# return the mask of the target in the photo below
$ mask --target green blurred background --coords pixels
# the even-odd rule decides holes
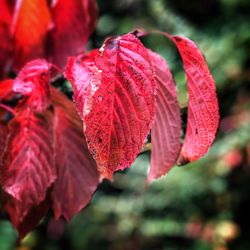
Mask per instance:
[[[90,48],[100,46],[107,36],[126,33],[135,28],[143,28],[149,30],[161,29],[171,33],[184,35],[195,41],[204,53],[216,81],[220,106],[221,122],[216,141],[207,155],[197,162],[180,168],[175,167],[164,177],[148,186],[144,184],[149,164],[150,152],[146,151],[139,156],[131,169],[116,174],[113,183],[105,182],[100,186],[89,206],[67,224],[63,221],[53,221],[50,213],[40,224],[37,229],[30,233],[20,244],[16,244],[17,234],[6,219],[0,219],[0,250],[10,250],[14,249],[25,250],[33,249],[46,250],[68,250],[99,249],[122,250],[144,249],[187,250],[250,250],[250,242],[250,105],[250,0],[194,0],[190,1],[178,0],[99,0],[100,16],[96,32],[89,43]],[[166,58],[173,72],[179,91],[179,99],[184,120],[186,115],[187,94],[183,70],[180,58],[174,46],[164,36],[152,35],[142,41],[146,45]],[[66,82],[63,91],[70,91]]]

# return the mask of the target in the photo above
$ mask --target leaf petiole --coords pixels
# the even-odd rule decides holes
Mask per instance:
[[[0,103],[0,108],[2,108],[11,113],[15,116],[16,115],[16,111],[12,108],[2,103]]]

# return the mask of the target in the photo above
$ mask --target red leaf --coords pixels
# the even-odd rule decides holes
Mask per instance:
[[[98,169],[102,177],[111,179],[114,171],[126,168],[134,161],[142,146],[143,142],[149,131],[155,114],[155,82],[152,69],[147,51],[138,39],[133,34],[129,34],[115,38],[108,39],[100,50],[100,54],[95,57],[95,64],[89,84],[83,107],[78,108],[78,112],[83,114],[84,130],[90,151],[95,158],[98,164]],[[73,80],[72,84],[76,90],[75,82]],[[81,66],[86,67],[84,61]],[[78,93],[75,93],[75,100]],[[77,79],[77,74],[73,76]],[[72,75],[76,73],[73,70]],[[89,70],[87,66],[86,72]]]
[[[51,21],[50,13],[47,4],[47,0],[17,0],[16,3],[14,16],[12,25],[12,29],[14,41],[14,63],[16,68],[19,69],[26,63],[31,60],[44,56],[44,45],[46,37]]]
[[[97,18],[97,8],[95,0],[57,0],[51,10],[52,15],[54,23],[54,26],[50,33],[48,45],[49,55],[52,56],[53,62],[57,65],[62,67],[66,64],[68,56],[74,55],[85,50],[85,47],[88,40],[95,27],[96,22]]]
[[[84,113],[83,109],[85,100],[87,94],[88,88],[92,75],[92,71],[96,69],[95,63],[94,60],[95,56],[99,54],[98,50],[92,50],[91,52],[82,56],[81,55],[76,58],[72,57],[68,59],[67,68],[66,66],[65,76],[72,84],[74,94],[73,98],[77,108],[80,117],[83,117]]]
[[[98,16],[98,7],[96,1],[97,0],[81,0],[83,8],[83,13],[85,14],[86,30],[88,30],[90,35],[94,30],[97,22]]]
[[[185,139],[178,162],[181,165],[191,161],[197,160],[207,152],[213,141],[218,127],[219,119],[218,102],[216,94],[214,79],[210,73],[206,62],[202,54],[193,41],[183,37],[177,36],[173,36],[166,34],[176,45],[182,58],[187,79],[189,99],[188,104],[188,121]]]
[[[46,191],[49,186],[54,182],[56,177],[55,174],[52,143],[52,132],[46,119],[42,116],[33,114],[29,109],[25,109],[12,120],[9,126],[9,135],[7,143],[7,147],[3,157],[4,162],[3,163],[0,170],[0,180],[3,187],[4,191],[20,202],[18,218],[20,222],[24,218],[32,207],[39,205],[41,201],[45,199]]]
[[[48,197],[37,206],[32,207],[27,214],[23,217],[22,214],[26,209],[25,204],[6,194],[6,202],[4,206],[8,213],[10,217],[10,219],[14,227],[18,230],[20,239],[24,238],[29,232],[35,228],[42,218],[46,215],[51,204],[50,200]]]
[[[25,65],[21,71],[19,72],[18,76],[15,80],[13,85],[13,89],[16,93],[20,93],[27,97],[26,104],[34,110],[39,112],[45,110],[50,104],[50,93],[49,89],[50,81],[50,70],[52,65],[45,60],[38,59],[33,61],[32,61]]]
[[[0,0],[0,78],[6,74],[7,70],[8,67],[10,63],[11,45],[11,39],[9,29],[9,27],[11,23],[11,11],[7,0]]]
[[[148,181],[151,181],[167,173],[171,167],[175,164],[179,154],[180,150],[181,122],[179,105],[178,105],[175,82],[169,69],[164,59],[160,56],[152,51],[148,50],[149,56],[150,54],[152,64],[155,70],[155,76],[157,84],[156,107],[156,116],[155,121],[152,127],[151,134],[152,145],[151,158],[151,164],[149,173],[148,177]]]
[[[96,163],[89,153],[85,139],[82,133],[82,126],[81,121],[75,110],[73,103],[67,99],[68,98],[58,91],[53,90],[53,100],[55,105],[54,112],[54,133],[56,157],[56,165],[58,177],[54,185],[52,195],[55,218],[58,219],[62,216],[68,220],[69,220],[84,207],[88,204],[99,182],[99,178]]]

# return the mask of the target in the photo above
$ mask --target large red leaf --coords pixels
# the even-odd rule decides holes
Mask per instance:
[[[188,102],[188,121],[185,139],[178,162],[178,164],[184,164],[191,161],[197,160],[207,152],[213,141],[218,127],[219,120],[218,103],[216,93],[214,80],[209,70],[206,62],[201,52],[195,44],[194,42],[186,38],[178,36],[173,36],[166,34],[176,45],[182,58],[187,79],[189,99]]]
[[[52,132],[49,126],[49,122],[41,115],[36,115],[27,108],[19,113],[11,122],[9,126],[9,136],[7,142],[6,150],[4,153],[0,171],[0,180],[3,187],[4,191],[20,202],[18,204],[18,216],[20,222],[23,219],[31,208],[40,204],[41,201],[45,199],[46,191],[51,184],[55,181],[55,174],[52,143]]]
[[[126,168],[132,163],[141,149],[143,142],[149,131],[155,114],[155,91],[156,85],[150,59],[147,51],[138,39],[132,34],[128,34],[120,37],[108,39],[100,50],[100,53],[95,58],[92,74],[87,91],[83,106],[78,112],[83,114],[84,130],[90,151],[98,163],[98,169],[102,177],[111,179],[114,171]],[[76,82],[72,82],[73,87]],[[82,63],[83,68],[85,63]]]
[[[12,47],[11,46],[11,39],[10,34],[9,27],[11,23],[11,12],[8,0],[0,0],[0,79],[3,77],[8,70],[8,67],[10,63],[10,56]]]
[[[89,37],[94,30],[97,18],[97,8],[95,0],[57,0],[51,9],[54,26],[50,33],[48,47],[49,56],[52,56],[52,59],[55,64],[62,67],[65,66],[68,56],[74,55],[84,50]]]
[[[148,181],[151,181],[167,173],[171,167],[175,164],[179,154],[180,150],[181,121],[179,105],[178,105],[175,82],[169,69],[164,59],[160,56],[152,51],[148,50],[149,56],[150,54],[152,64],[155,70],[155,76],[157,84],[156,109],[156,116],[155,121],[152,127],[151,134],[152,145],[151,156],[151,164],[149,173],[148,177]]]
[[[17,0],[16,3],[12,26],[12,30],[14,42],[14,64],[17,69],[20,69],[24,64],[33,59],[39,58],[44,56],[44,45],[49,26],[51,26],[51,18],[47,3],[47,0]]]
[[[56,165],[58,177],[54,185],[52,195],[54,213],[57,220],[62,216],[68,220],[69,220],[89,202],[99,182],[99,178],[95,161],[89,153],[85,139],[82,133],[82,124],[80,119],[75,110],[73,103],[65,96],[61,93],[59,91],[53,90],[52,94],[54,106],[54,134],[56,157]]]
[[[50,93],[49,89],[50,79],[50,72],[52,65],[45,60],[37,59],[26,64],[23,68],[19,73],[17,78],[15,80],[13,86],[13,90],[17,93],[21,94],[27,98],[26,104],[34,110],[39,112],[45,110],[50,104]]]

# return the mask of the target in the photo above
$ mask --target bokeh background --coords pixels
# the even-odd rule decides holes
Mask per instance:
[[[100,17],[96,31],[89,43],[89,48],[100,46],[107,36],[126,33],[136,28],[151,30],[158,29],[187,36],[196,42],[204,53],[216,82],[220,107],[221,121],[216,141],[207,155],[195,163],[182,167],[175,167],[164,177],[148,186],[145,182],[150,156],[150,150],[140,154],[131,169],[116,174],[113,182],[104,182],[98,189],[91,203],[69,223],[52,220],[51,213],[41,222],[37,229],[32,232],[21,242],[17,244],[17,233],[3,215],[0,221],[0,250],[28,250],[32,249],[45,250],[77,250],[90,249],[127,250],[139,249],[189,250],[250,250],[250,84],[250,1],[246,0],[164,0],[99,0]],[[151,35],[143,40],[144,44],[156,51],[166,58],[173,72],[179,92],[179,100],[184,121],[186,117],[187,93],[181,60],[173,44],[160,35]],[[69,85],[66,81],[61,88],[70,95]]]

